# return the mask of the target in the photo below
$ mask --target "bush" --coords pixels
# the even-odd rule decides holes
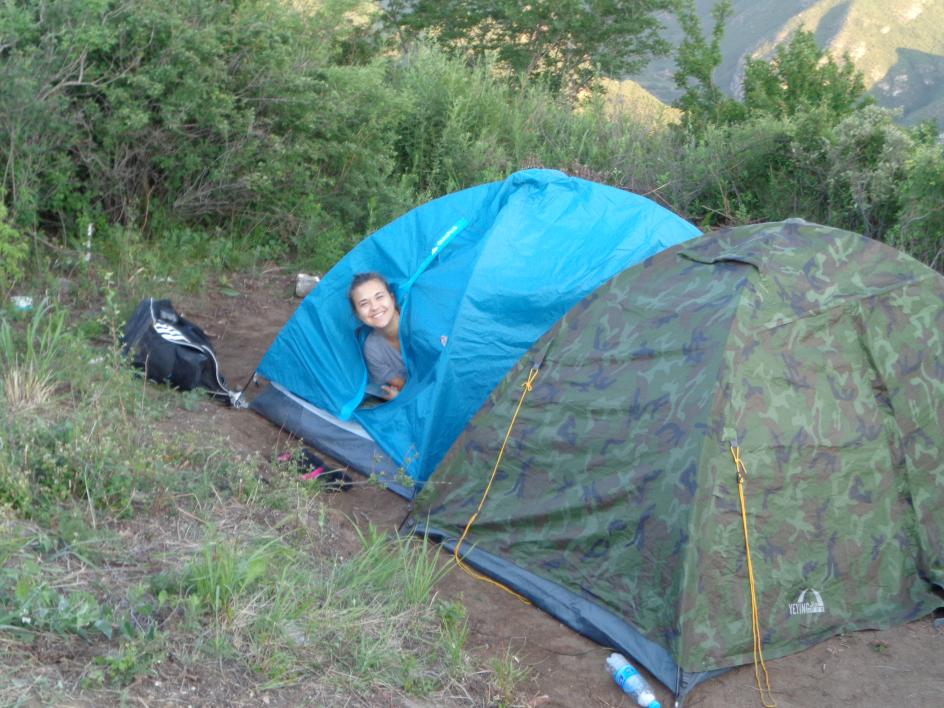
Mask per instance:
[[[0,190],[0,293],[16,280],[24,275],[23,266],[29,253],[28,244],[25,238],[8,220],[8,214],[6,206],[3,201],[3,194]]]
[[[901,207],[897,221],[887,234],[886,240],[893,245],[904,250],[939,271],[944,273],[944,203],[940,197],[944,192],[944,146],[936,142],[918,143],[906,160],[904,178],[897,186],[897,192]]]
[[[399,117],[381,65],[335,65],[334,59],[355,53],[356,37],[343,18],[357,2],[331,2],[322,10],[298,9],[276,0],[226,4],[192,0],[178,3],[56,0],[44,10],[6,5],[0,8],[0,36],[14,38],[1,58],[6,76],[0,92],[0,158],[11,167],[6,173],[15,223],[30,228],[56,228],[69,240],[90,220],[148,231],[177,223],[276,234],[287,242],[305,241],[304,236],[342,226],[356,232],[368,225],[366,200],[377,195],[376,218],[385,218],[403,206],[391,175],[393,128]]]
[[[52,0],[48,3],[0,5],[0,59],[6,80],[0,84],[0,157],[8,167],[3,180],[11,215],[0,219],[0,287],[21,276],[27,252],[23,233],[57,232],[64,244],[83,239],[87,224],[96,224],[96,251],[134,272],[137,258],[159,264],[171,253],[175,273],[191,258],[190,268],[239,268],[295,250],[311,269],[326,270],[364,236],[418,202],[534,166],[551,167],[646,194],[705,226],[799,216],[887,239],[940,266],[940,216],[933,192],[939,182],[940,146],[896,128],[883,110],[863,106],[861,79],[849,65],[826,62],[808,33],[801,33],[769,63],[753,62],[744,110],[718,119],[734,123],[666,134],[623,114],[614,115],[599,95],[575,106],[539,85],[510,86],[488,62],[472,65],[424,45],[402,58],[383,54],[373,6],[358,0],[295,4],[272,0],[225,3],[188,0],[179,3]]]
[[[868,106],[849,115],[839,123],[830,142],[828,153],[829,174],[826,185],[830,195],[832,222],[868,236],[881,239],[896,223],[900,207],[900,185],[908,171],[907,164],[915,145],[905,130],[893,124],[891,112],[874,106]]]
[[[394,85],[406,106],[396,135],[397,170],[423,200],[480,183],[500,179],[517,170],[537,166],[561,169],[581,176],[634,187],[651,185],[650,166],[640,155],[658,155],[658,140],[648,127],[622,117],[614,120],[602,97],[592,97],[577,108],[536,83],[514,90],[496,78],[488,63],[472,66],[430,47],[421,47],[393,69]]]
[[[673,169],[674,183],[669,199],[677,210],[704,226],[714,226],[751,221],[773,221],[799,215],[812,221],[828,221],[828,198],[823,188],[828,172],[826,154],[831,132],[819,119],[816,111],[789,118],[755,116],[741,123],[730,126],[713,126],[706,129],[701,139],[680,144]]]

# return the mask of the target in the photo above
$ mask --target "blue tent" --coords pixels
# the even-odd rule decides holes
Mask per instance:
[[[335,454],[367,473],[381,473],[395,491],[410,496],[425,482],[494,387],[527,350],[576,303],[619,272],[668,247],[700,234],[694,226],[644,197],[551,170],[533,169],[515,173],[505,180],[450,194],[414,209],[368,237],[341,260],[302,303],[263,358],[258,371],[276,386],[252,406],[322,450]],[[384,273],[396,291],[401,309],[401,343],[410,379],[396,400],[372,406],[361,406],[368,374],[361,353],[359,325],[346,295],[353,275],[367,270]],[[352,436],[331,447],[332,431]]]

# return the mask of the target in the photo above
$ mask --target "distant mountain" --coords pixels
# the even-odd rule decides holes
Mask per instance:
[[[681,111],[671,107],[634,81],[627,79],[620,81],[606,79],[602,82],[606,97],[606,107],[613,116],[629,116],[638,124],[650,127],[660,127],[673,123],[678,123],[681,119]]]
[[[722,46],[723,60],[715,78],[719,86],[732,96],[739,96],[746,58],[767,58],[800,27],[814,31],[820,45],[829,49],[839,58],[846,52],[863,75],[867,86],[882,106],[902,108],[902,123],[911,124],[933,117],[944,128],[944,0],[734,0],[732,17],[728,21]],[[643,73],[632,78],[667,104],[680,95],[673,82],[674,61],[668,59],[655,62]],[[707,35],[712,27],[711,12],[716,0],[696,0],[696,7]],[[675,45],[683,37],[678,27],[670,27],[667,37]]]

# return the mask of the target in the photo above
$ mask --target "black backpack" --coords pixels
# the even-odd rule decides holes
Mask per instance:
[[[147,378],[158,383],[167,383],[181,390],[190,390],[200,387],[238,407],[242,407],[240,392],[230,390],[220,370],[218,361],[209,339],[200,327],[179,315],[169,300],[157,300],[148,297],[140,303],[125,325],[122,340],[124,354],[130,357],[134,366],[143,370]]]

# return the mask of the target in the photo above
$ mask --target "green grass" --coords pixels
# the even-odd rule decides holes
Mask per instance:
[[[463,611],[436,601],[434,587],[446,569],[428,550],[426,542],[388,536],[371,527],[357,534],[359,547],[350,557],[316,557],[289,542],[290,533],[276,536],[264,533],[222,538],[220,529],[206,525],[206,536],[181,568],[153,577],[150,594],[180,609],[194,647],[208,656],[231,659],[237,656],[265,678],[267,689],[300,683],[313,674],[323,676],[330,689],[366,696],[375,688],[428,696],[463,678],[462,669],[472,666],[463,648],[466,636]]]
[[[23,337],[18,337],[15,333],[17,326],[12,316],[3,316],[0,320],[0,391],[11,416],[53,404],[56,397],[55,377],[57,360],[64,343],[64,313],[53,309],[44,299],[32,312],[24,314]]]
[[[492,658],[489,662],[494,675],[493,686],[493,701],[500,706],[509,706],[515,703],[521,686],[528,677],[530,672],[528,667],[524,666],[513,652],[511,645],[509,644],[502,655]]]
[[[508,695],[508,671],[471,656],[467,648],[469,629],[463,606],[437,598],[437,585],[450,567],[426,539],[399,538],[371,526],[359,527],[332,510],[316,485],[299,482],[293,465],[239,452],[227,441],[190,430],[180,419],[200,415],[207,403],[199,394],[184,395],[146,382],[129,371],[108,339],[116,333],[123,299],[116,278],[101,276],[93,307],[81,311],[44,304],[28,317],[5,317],[0,325],[0,354],[9,369],[31,364],[48,393],[10,412],[15,389],[5,384],[0,394],[0,670],[0,705],[154,701],[157,684],[193,682],[192,676],[238,678],[232,695],[301,691],[314,702],[374,701],[376,697],[417,696],[431,701],[475,703],[496,692]]]

